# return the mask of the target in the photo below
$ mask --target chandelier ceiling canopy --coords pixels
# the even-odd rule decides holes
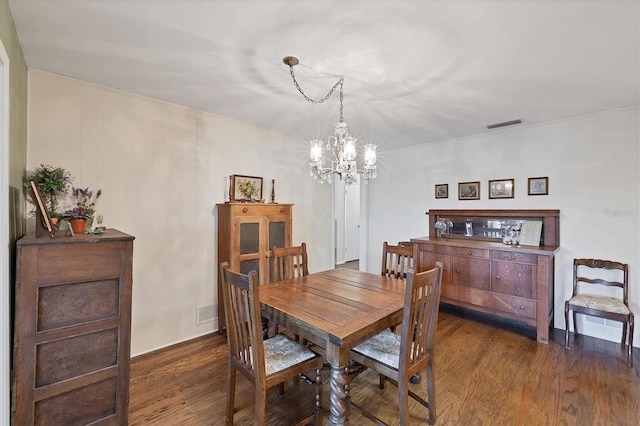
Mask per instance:
[[[359,170],[356,162],[357,152],[356,144],[357,139],[349,134],[347,124],[343,120],[343,91],[344,77],[340,75],[338,80],[329,91],[325,97],[317,100],[308,97],[301,88],[295,77],[294,66],[299,64],[299,60],[291,56],[283,57],[283,62],[289,66],[294,85],[308,102],[316,104],[324,102],[339,88],[340,100],[340,116],[339,121],[335,126],[333,133],[326,141],[320,140],[310,140],[310,173],[319,183],[330,182],[333,174],[337,174],[345,184],[349,185],[358,181],[357,175],[361,174],[365,184],[376,177],[376,145],[370,144],[364,144],[363,167]],[[325,161],[325,151],[330,160]]]

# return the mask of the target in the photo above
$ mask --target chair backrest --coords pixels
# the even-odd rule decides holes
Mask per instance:
[[[224,262],[220,266],[227,326],[228,349],[231,360],[245,375],[253,376],[259,384],[266,374],[265,366],[259,295],[259,281],[257,273],[253,271],[246,275],[234,272],[228,269],[228,263]]]
[[[404,278],[407,276],[407,272],[414,267],[413,254],[413,248],[411,244],[407,242],[401,242],[396,246],[390,245],[385,241],[383,244],[383,251],[381,275],[389,277]]]
[[[439,308],[440,293],[442,272],[442,263],[438,261],[433,269],[416,274],[411,268],[408,273],[405,295],[401,335],[401,343],[399,365],[399,371],[406,371],[409,365],[416,363],[427,357],[431,356]]]
[[[272,263],[271,274],[271,282],[294,278],[309,274],[308,267],[308,260],[306,248],[306,243],[302,242],[300,246],[281,248],[274,246],[271,251]]]
[[[573,268],[573,296],[579,294],[578,283],[585,283],[589,285],[597,284],[598,285],[618,287],[622,289],[622,299],[625,305],[628,305],[628,264],[624,264],[619,262],[606,260],[594,259],[581,259],[574,259]],[[598,277],[598,270],[603,271],[618,271],[617,277],[615,273],[601,273]]]

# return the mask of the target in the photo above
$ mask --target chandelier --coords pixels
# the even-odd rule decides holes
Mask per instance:
[[[339,86],[340,102],[340,118],[334,129],[333,135],[328,138],[326,142],[322,140],[310,140],[310,175],[321,183],[327,182],[331,184],[331,178],[334,173],[347,185],[358,182],[357,175],[361,174],[365,183],[377,176],[376,169],[376,145],[370,144],[364,145],[364,163],[362,168],[358,169],[356,159],[357,155],[356,148],[357,139],[351,136],[348,131],[347,124],[343,120],[343,87],[344,77],[340,75],[338,81],[330,90],[325,97],[317,100],[308,97],[301,88],[295,77],[293,67],[300,62],[296,57],[286,56],[282,61],[289,66],[294,85],[308,102],[316,104],[321,103],[328,99]],[[330,166],[325,159],[325,150],[330,160]]]

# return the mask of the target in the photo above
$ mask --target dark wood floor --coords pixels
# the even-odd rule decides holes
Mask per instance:
[[[502,323],[470,318],[463,312],[443,310],[440,314],[437,330],[435,364],[437,425],[640,425],[640,350],[635,351],[634,368],[626,367],[626,355],[621,345],[585,336],[572,337],[572,349],[565,351],[563,330],[552,330],[549,345],[538,344],[532,336],[531,329],[514,329]],[[226,340],[218,333],[132,359],[129,425],[220,425],[224,423],[225,404]],[[396,388],[390,384],[381,392],[377,386],[377,377],[368,370],[352,382],[352,399],[372,411],[392,425],[397,425],[398,403]],[[269,425],[287,425],[312,407],[313,388],[304,382],[297,385],[287,382],[284,396],[280,398],[273,391],[268,396],[267,417]],[[411,425],[426,425],[427,410],[415,404],[411,409]],[[236,414],[235,425],[253,425],[253,407]],[[246,380],[239,379],[239,399],[250,397],[251,388]],[[372,424],[354,412],[348,423],[354,425]],[[323,396],[323,408],[328,409],[328,376]],[[424,396],[423,385],[413,385]]]

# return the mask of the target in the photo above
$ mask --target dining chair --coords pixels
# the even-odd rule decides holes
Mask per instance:
[[[272,265],[272,282],[303,276],[309,274],[308,265],[308,258],[306,248],[306,243],[302,242],[300,246],[280,248],[274,245],[271,251]]]
[[[390,245],[385,241],[383,244],[382,268],[381,273],[384,276],[399,278],[403,279],[406,278],[408,270],[412,268],[414,264],[413,259],[413,248],[411,244],[407,242],[401,242],[397,245]]]
[[[442,264],[437,262],[435,268],[416,274],[412,269],[408,270],[404,302],[403,318],[400,335],[388,330],[384,330],[350,350],[350,359],[380,374],[380,388],[384,390],[384,385],[387,380],[397,386],[399,395],[399,419],[401,425],[409,425],[409,396],[428,409],[428,422],[433,425],[436,419],[435,402],[435,387],[433,371],[433,361],[434,339],[438,316],[442,269]],[[426,367],[426,381],[427,401],[409,389],[409,378]],[[386,424],[374,415],[349,400],[349,405],[365,417],[379,424]]]
[[[227,325],[228,357],[226,425],[233,425],[234,414],[249,405],[253,401],[236,408],[235,401],[236,373],[239,372],[254,385],[255,420],[254,424],[265,425],[266,390],[289,379],[293,379],[310,370],[315,369],[315,406],[312,414],[306,417],[303,422],[309,421],[315,418],[316,425],[320,425],[322,381],[321,370],[324,361],[320,355],[283,334],[278,334],[266,340],[262,340],[260,314],[259,285],[257,273],[253,271],[246,275],[228,270],[228,263],[224,262],[220,266]]]
[[[624,346],[628,339],[627,366],[633,367],[633,351],[634,313],[630,310],[628,300],[628,265],[614,261],[595,259],[574,259],[573,266],[573,288],[572,297],[565,302],[565,348],[569,350],[569,334],[570,330],[569,317],[569,312],[573,310],[573,318],[574,334],[578,335],[577,320],[577,313],[623,322],[621,346]],[[596,289],[600,287],[616,287],[622,289],[617,291],[617,296],[604,295]]]

